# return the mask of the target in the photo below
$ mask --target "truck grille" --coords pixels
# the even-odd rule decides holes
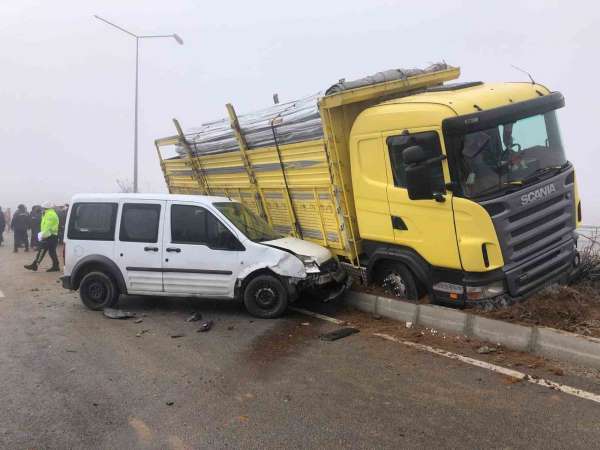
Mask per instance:
[[[543,283],[550,275],[554,277],[572,261],[573,249],[573,233],[575,226],[574,187],[571,169],[553,178],[498,199],[481,203],[490,214],[499,239],[505,264],[504,270],[506,274],[511,295],[522,295]],[[522,197],[550,185],[553,185],[552,193],[540,199],[532,200],[529,204],[523,205]]]

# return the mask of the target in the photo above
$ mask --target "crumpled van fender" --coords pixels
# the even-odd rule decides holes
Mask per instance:
[[[289,253],[283,251],[275,253],[266,249],[264,258],[260,258],[260,261],[245,267],[238,275],[236,282],[236,297],[241,294],[240,289],[246,279],[254,273],[265,270],[270,271],[279,276],[286,285],[290,293],[295,295],[296,291],[295,285],[301,280],[306,278],[307,274],[303,263],[295,256]]]

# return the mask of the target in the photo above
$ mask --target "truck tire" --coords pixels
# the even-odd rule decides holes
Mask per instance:
[[[115,306],[118,301],[120,293],[116,284],[112,278],[103,272],[94,271],[85,275],[81,281],[79,288],[80,297],[83,304],[90,309],[95,310],[101,310]]]
[[[265,274],[257,276],[251,280],[246,286],[243,295],[244,304],[248,312],[255,317],[269,319],[281,316],[287,308],[288,304],[288,293],[281,281],[274,276]]]
[[[410,270],[404,264],[392,261],[383,263],[380,267],[381,272],[378,278],[383,288],[387,293],[399,298],[412,301],[415,301],[419,299],[419,288],[416,279]]]

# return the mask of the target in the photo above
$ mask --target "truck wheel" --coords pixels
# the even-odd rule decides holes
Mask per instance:
[[[80,296],[81,300],[86,307],[93,310],[101,310],[112,307],[118,302],[119,296],[119,291],[117,286],[113,280],[107,274],[100,272],[90,272],[84,276],[79,286]]]
[[[271,275],[259,275],[251,280],[245,288],[243,297],[245,306],[249,313],[258,318],[275,318],[281,316],[286,310],[288,303],[288,294],[281,281]]]
[[[381,267],[381,274],[379,279],[385,292],[399,298],[414,301],[418,300],[419,296],[418,286],[414,276],[410,270],[404,265],[400,263],[388,262]]]

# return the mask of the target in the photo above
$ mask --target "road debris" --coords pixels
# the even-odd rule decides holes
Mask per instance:
[[[103,311],[104,316],[105,316],[111,319],[127,319],[131,318],[136,317],[135,313],[111,308],[105,308]]]
[[[166,404],[168,406],[172,406],[174,405],[174,401],[167,401]]]
[[[407,327],[405,328],[412,328],[413,324],[413,322],[408,321],[410,322],[406,322],[405,326]]]
[[[494,347],[490,347],[485,345],[478,348],[477,351],[478,354],[487,354],[494,353],[498,350]]]
[[[174,339],[183,337],[186,335],[184,334],[173,334],[169,336]]]
[[[143,329],[139,331],[136,335],[136,337],[140,337],[144,334],[148,333],[151,330],[147,329]]]
[[[359,332],[358,328],[347,327],[343,327],[345,328],[340,328],[331,332],[320,335],[320,339],[324,341],[334,341],[351,335]]]
[[[143,319],[139,318],[135,320],[134,323],[138,324],[143,322]]]
[[[186,319],[187,322],[193,322],[197,321],[202,320],[202,314],[199,312],[194,312],[191,316]]]
[[[211,320],[206,320],[208,321],[205,321],[200,324],[200,328],[196,331],[199,332],[206,332],[210,330],[214,324],[215,323]]]
[[[304,326],[308,326],[311,324],[308,322],[302,322],[301,325]]]

